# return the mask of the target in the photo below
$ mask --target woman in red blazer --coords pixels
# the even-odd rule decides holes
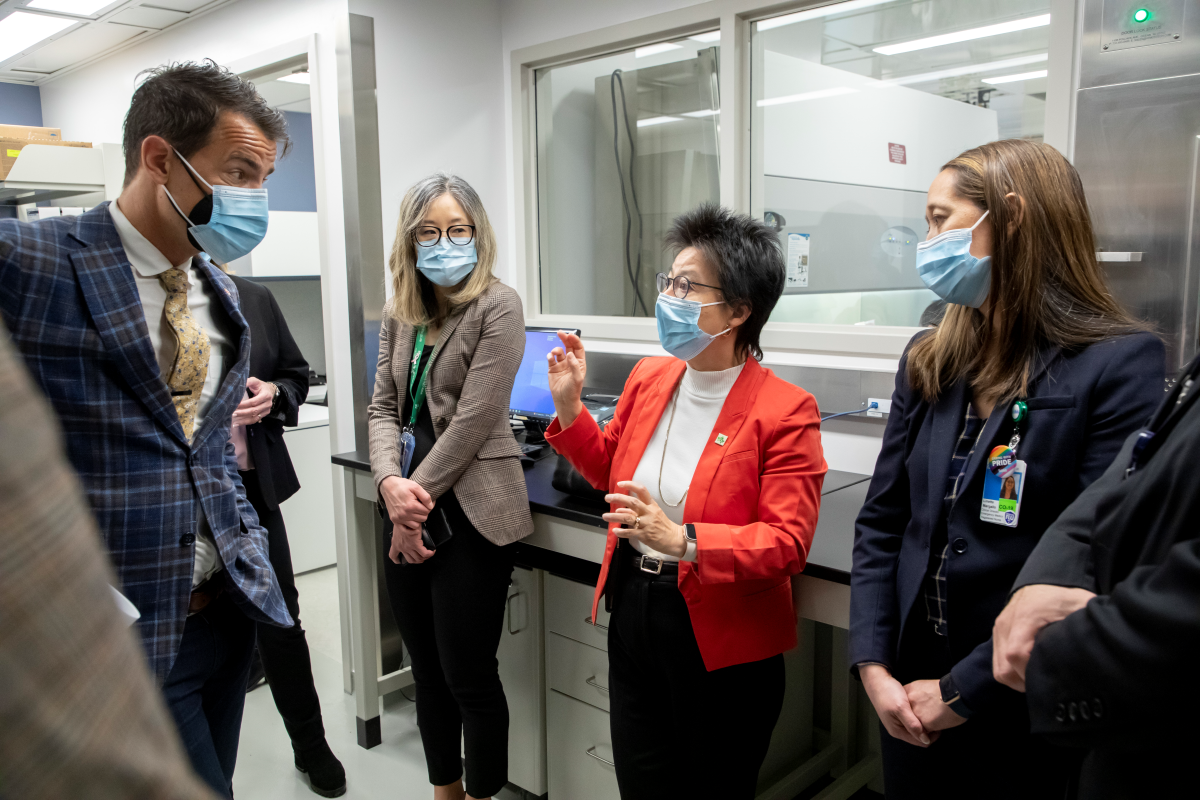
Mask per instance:
[[[776,234],[759,221],[705,204],[676,220],[666,242],[679,251],[669,275],[659,274],[656,312],[660,341],[672,357],[642,359],[630,375],[612,421],[603,432],[579,401],[586,371],[585,352],[578,337],[560,332],[564,346],[549,354],[549,381],[558,414],[545,438],[596,487],[608,489],[610,531],[592,613],[603,594],[612,615],[608,637],[611,723],[617,777],[622,798],[702,797],[751,798],[785,694],[782,654],[796,645],[796,624],[789,579],[803,569],[816,525],[821,485],[826,469],[820,441],[818,408],[812,396],[760,366],[759,334],[784,288],[784,264]]]

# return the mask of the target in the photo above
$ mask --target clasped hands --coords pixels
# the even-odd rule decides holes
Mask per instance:
[[[389,476],[380,483],[379,490],[393,527],[389,552],[389,557],[394,563],[401,564],[401,557],[409,563],[418,564],[433,556],[435,552],[424,547],[421,535],[422,527],[434,507],[434,503],[427,491],[414,481],[397,476]]]
[[[247,426],[258,423],[270,413],[278,388],[274,383],[266,382],[254,377],[249,377],[247,381],[248,396],[243,398],[235,410],[231,421],[237,425]]]
[[[1084,607],[1096,595],[1085,589],[1038,584],[1026,586],[1016,592],[995,622],[993,632],[993,675],[997,681],[1018,691],[1024,692],[1026,670],[1038,633],[1049,624],[1059,621]],[[883,665],[870,664],[860,667],[860,674],[869,697],[886,729],[895,738],[920,747],[927,747],[937,739],[940,731],[962,724],[967,721],[942,701],[939,680],[919,680],[902,686]]]
[[[617,488],[625,490],[628,494],[613,493],[606,495],[605,501],[622,506],[619,510],[603,514],[603,519],[610,524],[610,531],[621,538],[636,540],[659,552],[682,559],[688,550],[684,527],[671,521],[653,500],[645,487],[632,481],[617,482]]]

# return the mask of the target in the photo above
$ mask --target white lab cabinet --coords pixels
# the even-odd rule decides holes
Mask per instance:
[[[297,427],[284,429],[284,438],[301,486],[300,490],[281,505],[288,536],[294,574],[299,574],[335,564],[337,559],[334,526],[332,463],[330,459],[329,420],[327,407],[304,404],[299,410],[300,423]]]
[[[535,795],[541,796],[547,793],[545,723],[545,690],[542,627],[542,571],[516,567],[513,571],[506,604],[504,624],[498,649],[499,673],[509,707],[509,755],[508,778],[510,782]]]

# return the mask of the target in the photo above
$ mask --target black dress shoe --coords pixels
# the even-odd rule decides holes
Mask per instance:
[[[307,748],[302,751],[294,749],[295,766],[300,772],[308,775],[312,791],[323,797],[333,798],[343,796],[346,791],[346,777],[344,768],[338,759],[333,754],[326,741],[322,739],[320,743]]]

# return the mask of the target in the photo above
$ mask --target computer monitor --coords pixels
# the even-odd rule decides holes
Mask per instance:
[[[520,417],[547,422],[553,418],[555,410],[549,387],[547,354],[554,348],[562,345],[557,335],[558,329],[548,328],[527,327],[525,333],[526,339],[524,355],[515,379],[510,401],[511,413]],[[579,329],[567,329],[579,336]]]

